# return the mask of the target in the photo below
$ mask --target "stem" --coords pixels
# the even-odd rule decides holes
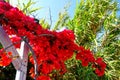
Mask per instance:
[[[97,50],[98,44],[96,39],[94,39],[95,43],[96,51],[97,52],[98,48]]]
[[[0,41],[3,47],[4,48],[9,47],[7,46],[13,44],[10,39],[9,37],[2,27],[0,23],[0,38],[1,36]],[[19,57],[13,60],[12,61],[13,64],[16,70],[19,70],[22,62],[21,63],[21,58]],[[19,55],[15,47],[13,46],[9,46],[11,47],[7,48],[6,52],[12,52],[12,56],[15,57]]]
[[[39,37],[45,36],[56,37],[54,35],[50,34],[42,34],[38,36],[41,36]]]
[[[35,72],[35,80],[36,80],[36,79],[38,75],[38,70],[37,59],[35,53],[32,48],[28,42],[25,37],[21,37],[22,39],[26,44],[29,48],[32,53],[34,60],[34,66],[35,70],[34,68]]]
[[[50,20],[50,28],[52,25],[52,20],[51,9],[49,8]]]
[[[6,50],[11,47],[14,46],[14,45],[19,43],[20,41],[16,41],[18,42],[13,42],[15,43],[11,44],[5,48],[3,49]],[[23,41],[21,41],[21,42],[22,42]]]

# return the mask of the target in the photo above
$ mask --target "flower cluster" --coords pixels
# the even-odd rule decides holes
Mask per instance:
[[[36,79],[39,80],[51,80],[49,76],[40,76]]]
[[[82,64],[82,66],[89,66],[87,65],[91,62],[92,64],[95,60],[95,59],[91,51],[89,50],[84,49],[81,45],[79,48],[80,50],[78,54],[76,55],[76,59],[81,60]]]
[[[41,36],[34,39],[31,43],[36,54],[37,58],[38,68],[39,66],[38,70],[40,74],[46,74],[44,75],[50,74],[53,70],[57,70],[62,74],[66,72],[66,69],[64,63],[67,59],[71,58],[74,52],[77,48],[78,46],[74,43],[74,39],[73,32],[69,30],[65,30],[61,32],[52,32],[46,35],[41,35]],[[33,59],[31,59],[31,61],[34,65]],[[53,35],[55,36],[52,36]]]
[[[79,48],[79,52],[76,56],[76,59],[81,61],[82,62],[82,66],[86,67],[87,66],[90,64],[92,64],[92,68],[94,69],[95,67],[95,73],[99,76],[103,76],[104,74],[105,69],[106,67],[106,63],[102,60],[104,59],[100,58],[95,59],[93,53],[89,50],[84,49],[81,45]]]
[[[102,58],[97,58],[95,61],[94,65],[93,63],[93,68],[95,68],[95,73],[99,76],[103,76],[104,74],[104,70],[105,72],[106,65],[103,60]]]
[[[17,36],[9,36],[12,38],[10,38],[13,43],[13,44],[16,48],[20,48],[20,46],[21,38]]]
[[[11,63],[12,59],[10,57],[12,53],[10,52],[7,53],[3,51],[5,50],[1,49],[0,50],[0,66],[7,66]]]
[[[74,52],[77,51],[76,59],[81,60],[83,66],[88,66],[89,63],[91,63],[99,66],[101,68],[99,68],[95,66],[93,67],[96,68],[95,73],[100,76],[101,76],[105,73],[104,72],[106,66],[105,65],[103,70],[103,64],[106,65],[102,60],[101,62],[97,59],[96,61],[91,51],[89,50],[87,50],[80,46],[80,47],[74,42],[75,38],[73,31],[69,30],[65,30],[61,32],[51,31],[44,29],[37,23],[36,23],[34,18],[27,16],[21,11],[17,8],[13,7],[7,3],[0,2],[0,23],[8,34],[9,35],[16,35],[13,37],[11,36],[11,40],[14,42],[20,41],[22,39],[20,38],[26,37],[28,41],[35,53],[37,59],[38,69],[39,75],[37,80],[50,80],[49,75],[53,70],[56,70],[63,74],[67,71],[64,62],[67,60],[72,57]],[[35,76],[33,67],[30,71],[32,77],[34,77]],[[31,58],[30,56],[30,61],[33,65],[34,63],[32,56]],[[15,45],[18,49],[20,44],[16,45]],[[101,72],[102,70],[102,74],[100,74]]]

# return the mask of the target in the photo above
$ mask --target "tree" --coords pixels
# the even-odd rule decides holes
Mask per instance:
[[[120,79],[119,65],[120,61],[119,59],[120,55],[120,49],[119,51],[120,45],[119,47],[120,41],[120,26],[119,24],[120,20],[118,16],[116,15],[118,10],[119,10],[117,3],[119,3],[114,0],[85,0],[87,1],[81,0],[79,4],[78,2],[77,5],[75,12],[74,17],[73,19],[69,19],[69,21],[67,25],[67,28],[73,30],[76,36],[76,42],[80,45],[84,46],[87,48],[91,48],[91,49],[95,54],[97,56],[102,56],[107,64],[106,75],[103,79],[104,80],[116,80]],[[77,71],[80,69],[76,68],[79,69],[75,71]],[[76,74],[77,76],[77,73]]]

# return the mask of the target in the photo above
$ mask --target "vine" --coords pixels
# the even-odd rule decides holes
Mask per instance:
[[[33,65],[37,65],[33,68],[37,68],[35,69],[31,68],[30,72],[32,77],[34,78],[36,75],[37,80],[49,80],[51,79],[50,72],[51,74],[53,70],[56,70],[62,75],[67,72],[64,62],[72,57],[75,52],[76,54],[76,59],[81,61],[83,67],[85,67],[89,65],[91,65],[93,69],[93,72],[95,69],[95,73],[99,76],[103,76],[105,71],[106,65],[102,58],[95,58],[93,54],[89,49],[85,49],[84,47],[80,46],[77,45],[74,40],[75,40],[74,32],[70,30],[65,30],[60,32],[52,31],[51,31],[47,29],[43,29],[41,25],[35,22],[35,19],[26,15],[16,7],[12,7],[9,3],[5,2],[0,2],[0,23],[8,35],[11,36],[13,43],[16,43],[16,39],[18,39],[18,41],[22,40],[26,42],[32,53],[32,56],[30,57],[30,61]],[[1,62],[5,60],[6,60],[4,55],[6,54],[0,51],[0,66],[5,66],[9,65],[12,60],[7,59],[7,63],[5,65],[2,63]],[[16,44],[19,45],[20,45],[20,43]],[[19,48],[19,46],[15,47],[18,48]],[[14,39],[13,37],[14,34]]]

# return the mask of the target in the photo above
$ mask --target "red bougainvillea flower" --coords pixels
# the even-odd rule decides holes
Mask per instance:
[[[106,64],[103,60],[102,58],[96,58],[98,59],[94,61],[96,62],[93,64],[93,68],[95,68],[95,73],[99,76],[103,76],[105,72]]]
[[[17,36],[11,36],[11,40],[16,48],[20,48],[21,38]]]
[[[80,48],[79,46],[79,50],[80,50],[78,54],[77,52],[76,59],[83,61],[82,62],[82,66],[89,66],[87,65],[91,62],[94,62],[95,60],[95,59],[91,51],[89,50],[83,49],[85,48],[81,46]]]
[[[36,80],[51,80],[49,76],[47,76],[41,75],[43,76],[38,76]]]
[[[12,59],[10,57],[12,53],[11,52],[5,53],[7,52],[3,52],[3,49],[0,49],[0,66],[8,66],[12,61]]]
[[[4,10],[8,10],[12,8],[12,7],[9,3],[1,2],[0,3],[0,8]]]
[[[44,74],[50,74],[48,73],[53,72],[51,71],[55,69],[55,65],[56,65],[54,60],[53,60],[49,58],[48,59],[43,61],[43,64],[41,64],[39,70]]]
[[[30,75],[33,79],[35,77],[34,68],[32,67],[29,72]]]
[[[64,60],[65,61],[70,58],[71,58],[73,54],[76,49],[77,45],[75,43],[74,45],[74,40],[70,38],[74,38],[74,36],[72,35],[74,35],[72,31],[68,30],[66,30],[62,32],[53,32],[45,31],[43,35],[42,33],[41,35],[30,42],[31,44],[32,45],[37,57],[37,60],[39,68],[39,72],[43,74],[48,74],[52,72],[53,70],[57,70],[60,71],[61,74],[64,74],[66,72],[66,68],[64,64]],[[30,58],[30,60],[32,63],[32,64],[34,63],[32,58]]]

